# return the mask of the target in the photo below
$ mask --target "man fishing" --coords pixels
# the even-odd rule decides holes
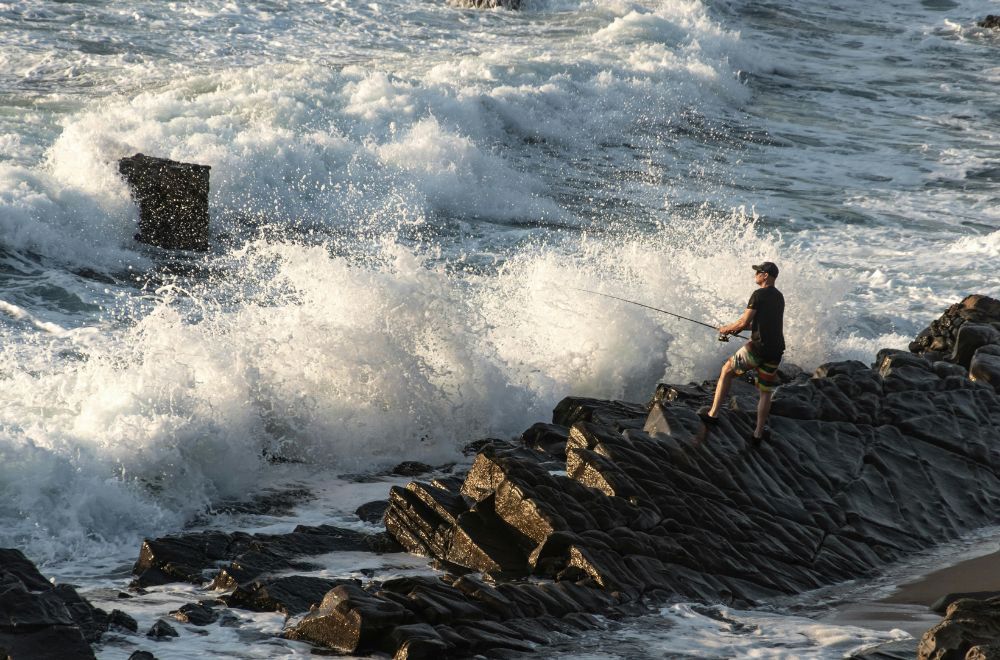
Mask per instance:
[[[783,333],[784,297],[774,285],[779,272],[778,267],[771,261],[752,266],[758,288],[752,293],[746,309],[740,318],[733,323],[717,328],[721,336],[736,334],[747,328],[751,328],[751,339],[723,364],[711,408],[704,407],[697,413],[706,425],[718,424],[718,417],[734,377],[753,371],[756,377],[756,385],[759,391],[756,426],[750,441],[755,446],[770,436],[770,431],[767,425],[773,391],[777,385],[777,370],[785,348]]]

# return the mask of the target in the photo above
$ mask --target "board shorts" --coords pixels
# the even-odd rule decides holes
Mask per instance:
[[[775,361],[765,361],[753,352],[753,342],[748,342],[732,356],[731,363],[736,375],[740,376],[750,371],[755,371],[756,387],[763,392],[772,392],[778,385],[777,369],[780,363],[780,358]]]

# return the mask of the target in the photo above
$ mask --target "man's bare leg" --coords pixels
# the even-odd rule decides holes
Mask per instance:
[[[732,381],[735,376],[731,359],[727,359],[723,365],[714,395],[713,403],[708,413],[709,417],[717,418],[723,405],[729,390]]]
[[[754,434],[755,438],[763,438],[764,434],[764,429],[766,425],[769,415],[773,393],[772,391],[759,391],[760,396],[757,409],[757,419],[756,428]]]

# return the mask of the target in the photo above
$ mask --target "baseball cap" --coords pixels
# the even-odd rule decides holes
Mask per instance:
[[[777,277],[779,273],[779,269],[773,262],[765,261],[758,265],[753,265],[752,267],[755,271],[767,273],[773,277]]]

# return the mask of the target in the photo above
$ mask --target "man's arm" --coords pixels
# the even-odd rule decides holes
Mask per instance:
[[[751,327],[752,320],[756,313],[756,309],[747,308],[738,320],[731,324],[719,327],[718,330],[721,334],[730,335],[737,334],[747,328]]]

